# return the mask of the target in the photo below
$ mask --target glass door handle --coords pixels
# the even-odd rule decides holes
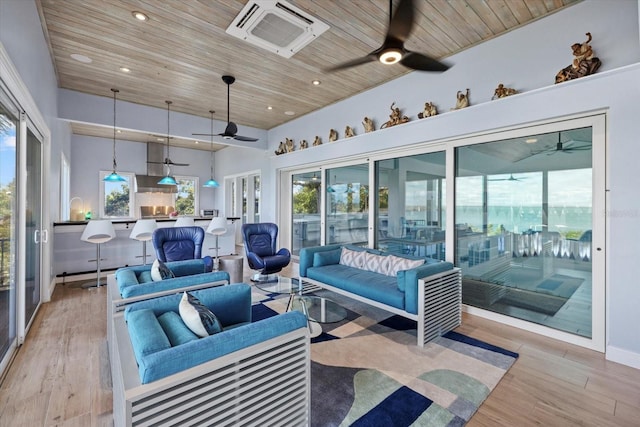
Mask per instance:
[[[42,243],[48,243],[48,231],[46,228],[45,230],[41,230],[42,239]]]
[[[39,243],[39,239],[38,238],[40,231],[41,230],[35,230],[34,233],[33,238],[34,236],[34,243],[37,244]]]

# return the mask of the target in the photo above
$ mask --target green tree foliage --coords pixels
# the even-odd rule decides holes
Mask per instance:
[[[0,284],[6,284],[9,279],[9,275],[11,259],[10,247],[11,243],[13,230],[12,223],[16,221],[14,208],[15,204],[16,191],[15,178],[10,183],[4,186],[0,186],[0,246],[0,251],[3,251],[2,265],[0,265]]]
[[[175,203],[176,211],[181,215],[195,215],[195,192],[194,181],[186,180],[180,180],[178,187],[178,192]]]
[[[320,183],[313,182],[303,185],[301,190],[297,192],[294,192],[293,199],[293,206],[294,214],[315,214],[320,212],[319,207],[319,199],[320,195],[319,191]]]
[[[113,189],[106,197],[105,204],[105,216],[112,217],[126,217],[130,216],[129,209],[130,190],[128,184],[122,184],[120,190]]]

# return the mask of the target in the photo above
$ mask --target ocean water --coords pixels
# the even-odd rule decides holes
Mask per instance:
[[[495,206],[488,209],[487,216],[489,228],[498,231],[502,225],[506,231],[521,233],[531,230],[540,232],[543,228],[542,208],[533,206],[516,207],[502,206]],[[582,232],[592,229],[593,217],[592,207],[553,207],[549,209],[547,220],[548,230],[558,232],[564,235],[568,233],[579,236]],[[466,224],[476,231],[483,231],[483,219],[482,206],[459,206],[456,211],[455,224]],[[411,209],[406,212],[406,220],[425,220],[425,210]]]

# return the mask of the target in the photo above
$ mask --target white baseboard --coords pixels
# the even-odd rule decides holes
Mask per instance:
[[[612,346],[607,346],[606,353],[606,359],[610,361],[618,363],[638,369],[640,369],[640,354],[623,349]]]

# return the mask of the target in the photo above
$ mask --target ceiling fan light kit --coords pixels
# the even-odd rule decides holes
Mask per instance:
[[[108,182],[126,182],[127,180],[116,172],[117,167],[116,156],[116,95],[120,90],[112,88],[111,90],[113,93],[113,147],[113,170],[111,174],[104,177],[103,181]]]
[[[415,70],[421,71],[440,72],[445,71],[450,67],[446,64],[426,55],[405,49],[404,44],[411,32],[414,24],[415,7],[413,0],[400,0],[397,7],[393,13],[393,2],[390,0],[389,4],[390,18],[386,36],[383,44],[377,49],[363,57],[352,60],[327,69],[328,72],[336,71],[375,61],[378,61],[386,65],[391,65],[399,62],[406,67]]]

